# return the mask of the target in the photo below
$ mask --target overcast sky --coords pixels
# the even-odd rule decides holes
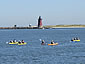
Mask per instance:
[[[50,25],[65,24],[85,24],[85,0],[0,0],[0,26],[12,26],[16,24],[16,25],[21,26],[26,26],[30,25],[28,24],[37,25],[38,16],[42,16],[43,22],[42,21],[43,25]]]

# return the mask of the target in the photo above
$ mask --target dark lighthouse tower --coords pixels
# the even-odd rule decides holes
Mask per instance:
[[[42,20],[41,16],[39,16],[38,23],[38,28],[42,28]]]

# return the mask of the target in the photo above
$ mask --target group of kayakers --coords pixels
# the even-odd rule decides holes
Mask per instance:
[[[10,43],[16,43],[17,42],[15,38],[14,40],[11,40]],[[24,43],[24,40],[19,40],[18,42],[19,44]]]
[[[45,45],[45,41],[43,39],[41,45]],[[54,44],[54,41],[52,39],[51,44]]]
[[[80,41],[80,38],[79,37],[74,37],[76,38],[72,38],[71,41],[76,41],[74,42],[78,41],[76,42]],[[46,44],[44,40],[43,39],[41,45],[45,45]],[[53,40],[51,40],[51,44],[55,44]]]
[[[25,43],[24,40],[15,41],[17,40],[15,39],[13,40],[11,40],[10,43],[16,43],[17,42],[19,44],[23,43],[24,44]],[[72,37],[71,41],[78,41],[76,40],[80,41],[81,40],[77,37],[73,38]],[[46,44],[44,40],[43,39],[41,45],[45,45]],[[55,44],[53,40],[52,39],[50,44]]]
[[[79,37],[74,37],[76,38],[72,38],[71,41],[77,40],[81,40],[80,39]]]

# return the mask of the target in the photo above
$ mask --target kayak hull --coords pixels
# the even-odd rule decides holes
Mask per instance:
[[[81,40],[72,40],[78,42]]]
[[[53,43],[55,44],[47,44],[50,45],[58,45],[58,43]]]
[[[13,45],[26,45],[28,43],[22,43],[20,44],[17,42],[14,43],[13,41],[12,43],[8,43],[8,44]]]
[[[14,44],[18,44],[18,42],[14,42],[10,43],[7,43],[13,45]]]

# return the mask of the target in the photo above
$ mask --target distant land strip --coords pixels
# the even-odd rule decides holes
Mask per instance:
[[[0,27],[0,29],[37,29],[37,27]]]
[[[49,26],[44,26],[47,28],[85,28],[85,25],[47,25]]]
[[[0,27],[0,29],[43,29],[44,27],[44,29],[57,28],[85,28],[85,25],[46,25],[48,26],[44,26],[40,28],[36,27]]]

